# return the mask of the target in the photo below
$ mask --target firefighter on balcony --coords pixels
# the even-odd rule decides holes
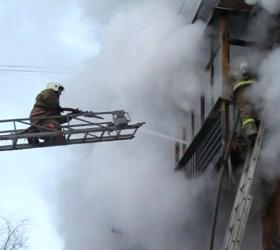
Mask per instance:
[[[30,114],[30,120],[33,126],[32,125],[33,132],[50,132],[54,131],[54,132],[63,130],[60,125],[70,120],[64,116],[54,118],[53,116],[60,116],[62,111],[70,111],[61,108],[59,100],[64,88],[60,83],[56,82],[50,82],[47,86],[47,88],[38,94],[36,98],[36,101]],[[66,141],[62,133],[54,136],[48,137],[39,138],[47,142],[55,144],[62,144]],[[40,140],[37,138],[31,138],[27,141],[31,144],[33,143],[38,144]]]
[[[250,90],[251,86],[256,83],[257,79],[257,75],[251,71],[248,61],[245,61],[240,64],[238,75],[234,77],[232,81],[233,87],[233,96],[238,109],[239,110],[242,129],[243,134],[245,138],[249,140],[253,143],[257,134],[257,130],[256,117],[253,105],[250,101],[248,97],[248,90]]]

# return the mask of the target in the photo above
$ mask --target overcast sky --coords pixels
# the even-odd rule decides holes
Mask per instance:
[[[94,30],[82,17],[77,1],[41,1],[31,0],[25,1],[17,0],[7,1],[0,1],[0,43],[1,51],[0,65],[11,65],[53,67],[48,71],[65,71],[64,67],[70,67],[70,72],[79,67],[84,59],[98,52],[99,46],[94,37]],[[56,172],[60,166],[61,161],[55,157],[66,157],[68,149],[47,149],[16,152],[1,152],[0,198],[0,210],[2,214],[15,214],[15,217],[26,216],[30,217],[32,225],[30,239],[31,250],[40,250],[60,250],[62,245],[54,229],[49,210],[49,204],[51,204],[50,192],[54,187]],[[47,83],[52,80],[65,81],[72,76],[68,74],[25,73],[0,71],[1,90],[0,97],[0,109],[1,119],[23,117],[28,116],[36,95],[40,90],[44,89]],[[7,68],[11,69],[25,69],[23,68]],[[8,67],[1,67],[2,70]]]

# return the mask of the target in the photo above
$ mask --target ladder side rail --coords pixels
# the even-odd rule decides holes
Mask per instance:
[[[63,117],[74,118],[82,116],[86,117],[97,118],[96,116],[105,115],[113,115],[120,112],[126,112],[123,110],[116,110],[114,111],[102,112],[84,111],[83,111],[79,113],[73,113],[62,115],[55,115],[49,116],[43,117],[45,116],[38,117],[39,120],[58,118]],[[8,119],[6,119],[0,120],[0,123],[17,122],[25,121],[29,121],[31,119],[28,117],[29,118],[25,117],[24,118]],[[103,118],[104,117],[99,117],[99,118]]]
[[[94,123],[90,121],[83,119],[75,117],[74,120],[82,121],[83,122],[88,125],[93,125],[102,127],[106,127],[104,126],[102,125],[107,125],[107,126],[112,124],[112,122],[106,122]]]
[[[101,138],[87,138],[85,142],[81,141],[84,139],[70,139],[67,143],[63,144],[57,144],[41,143],[36,145],[30,144],[17,144],[15,148],[12,147],[12,145],[0,145],[0,151],[4,151],[19,150],[26,149],[39,148],[48,147],[61,146],[77,144],[93,143],[100,142],[105,142],[121,140],[129,140],[134,138],[134,136],[130,135],[122,135],[117,138],[116,136],[107,136],[100,139]]]
[[[250,189],[251,188],[255,172],[260,153],[263,140],[264,132],[264,128],[263,124],[261,124],[259,129],[260,131],[256,139],[255,145],[253,150],[251,159],[250,160],[250,164],[248,170],[248,175],[249,185],[246,185],[245,188],[245,192],[246,196],[249,195]]]
[[[88,132],[91,133],[106,131],[110,132],[114,132],[118,133],[118,131],[122,131],[138,129],[140,125],[138,124],[134,124],[132,125],[127,125],[120,128],[116,127],[100,128],[102,127],[95,127],[84,129],[77,129],[61,131],[56,131],[56,130],[48,132],[41,132],[27,133],[8,135],[4,135],[0,136],[0,140],[12,140],[16,138],[21,139],[36,137],[54,136],[63,133],[64,135],[73,134],[80,134]]]
[[[231,220],[229,226],[230,224],[230,231],[228,237],[228,241],[226,245],[228,245],[232,244],[233,241],[234,243],[235,236],[238,229],[238,226],[240,222],[239,220],[244,210],[245,205],[244,200],[246,199],[245,190],[244,188],[247,180],[248,179],[247,176],[248,173],[246,171],[247,164],[245,164],[244,167],[242,175],[237,192],[233,208]],[[248,156],[250,156],[250,152],[248,152]],[[230,249],[232,248],[227,248]]]
[[[247,169],[245,169],[246,173],[245,177],[246,175],[244,186],[242,192],[242,199],[239,201],[244,204],[239,209],[237,215],[237,220],[242,217],[243,213],[245,212],[244,209],[246,201],[246,199],[250,196],[249,193],[253,182],[253,178],[255,173],[256,167],[258,160],[262,143],[264,131],[264,127],[260,126],[259,131],[255,144],[250,160],[250,162]],[[234,240],[236,239],[236,231],[240,230],[239,229],[238,226],[235,226]]]
[[[233,207],[229,222],[228,227],[225,238],[224,245],[223,249],[228,249],[224,246],[228,246],[230,244],[232,236],[232,233],[234,229],[234,226],[236,215],[240,206],[240,201],[242,198],[242,193],[243,195],[242,189],[243,183],[245,183],[246,176],[246,172],[245,172],[247,164],[249,164],[250,155],[250,151],[248,151],[247,154],[245,162],[243,166],[243,169],[241,177],[239,183],[238,187],[237,192],[233,206]]]
[[[3,135],[7,134],[14,134],[22,132],[27,129],[25,128],[17,128],[16,123],[18,123],[26,125],[31,126],[31,123],[29,122],[27,122],[21,121],[12,120],[8,122],[4,122],[7,123],[7,127],[14,127],[12,128],[0,131],[0,138],[2,133]]]
[[[248,219],[251,207],[253,198],[250,194],[247,198],[246,196],[246,201],[243,203],[245,203],[244,212],[241,219],[241,223],[237,232],[236,240],[235,241],[235,245],[233,249],[236,250],[240,250],[241,248],[243,238],[245,231],[246,226]]]
[[[94,116],[97,115],[106,115],[110,114],[110,115],[114,114],[115,111],[109,112],[92,112],[88,111],[90,112],[84,112],[71,114],[59,115],[43,116],[39,117],[39,116],[35,119],[41,120],[50,119],[54,119],[63,117],[70,118],[75,118],[80,116],[84,116],[94,118],[98,118]],[[31,119],[26,117],[24,118],[8,119],[0,120],[0,123],[17,122],[28,121]]]
[[[232,249],[228,247],[234,239],[231,238],[235,236],[235,231],[238,230],[238,225],[237,227],[236,221],[237,217],[240,212],[240,208],[242,213],[242,208],[242,196],[247,198],[248,197],[253,180],[254,175],[262,144],[263,140],[264,131],[264,127],[263,123],[261,123],[259,129],[255,144],[253,149],[252,154],[248,153],[247,156],[251,155],[249,163],[249,165],[245,161],[243,173],[241,179],[237,193],[233,208],[229,224],[227,229],[226,234],[225,240],[223,245],[223,249]],[[244,174],[244,178],[242,178],[243,176]]]
[[[24,149],[40,147],[55,146],[59,145],[49,145],[43,142],[39,143],[39,145],[31,145],[26,142],[21,143],[23,139],[38,137],[38,138],[47,136],[51,137],[57,135],[61,135],[61,133],[66,136],[66,143],[61,145],[74,144],[91,143],[101,141],[99,142],[105,141],[122,140],[126,140],[134,138],[134,132],[127,133],[121,134],[122,130],[126,130],[129,131],[133,130],[138,129],[142,123],[132,125],[128,125],[119,129],[112,130],[112,128],[108,129],[97,128],[87,129],[74,130],[50,132],[31,133],[27,134],[13,135],[7,136],[0,138],[0,141],[12,141],[7,145],[0,145],[0,151],[14,150],[19,149]],[[80,138],[70,139],[70,135],[77,135],[81,134],[83,137],[86,132],[95,139],[84,139],[84,137]],[[109,132],[108,136],[104,136],[105,132]],[[98,133],[97,135],[89,134],[93,132]]]
[[[81,129],[77,130],[72,130],[60,131],[54,130],[46,132],[42,132],[26,133],[18,134],[6,135],[0,136],[0,141],[6,140],[23,139],[38,137],[43,137],[54,136],[62,134],[66,135],[73,134],[80,134],[86,132],[84,131],[89,131],[86,129]],[[97,130],[95,131],[92,129],[89,130],[93,132],[98,132]]]
[[[86,126],[90,127],[88,126],[96,126],[100,124],[96,124],[86,120],[78,119],[84,122],[86,123],[80,124],[76,124],[76,129],[79,128],[81,128]],[[62,127],[63,133],[64,134],[66,135],[65,131],[71,130],[69,131],[75,131],[74,126],[70,126],[72,125],[68,122],[67,125],[63,125]],[[88,137],[86,136],[98,137],[98,136],[93,134],[89,132],[84,132],[84,138]],[[67,136],[67,140],[69,140],[70,136],[74,133],[69,133]],[[109,122],[105,122],[104,124],[109,124]],[[105,129],[106,129],[106,126],[100,126],[103,127]],[[104,133],[105,130],[102,132]]]
[[[250,210],[250,208],[248,205],[248,197],[243,197],[241,202],[240,206],[236,215],[236,218],[232,233],[231,234],[231,239],[229,243],[228,249],[234,250],[239,244],[240,246],[240,241],[237,239],[240,238],[240,230],[242,230],[242,226],[245,230],[246,222],[246,214],[248,214],[248,210]]]
[[[67,128],[70,127],[68,128],[82,127],[86,127],[95,125],[96,126],[100,126],[107,127],[103,125],[109,125],[112,123],[110,122],[101,122],[99,123],[89,123],[73,124],[69,124],[69,127],[68,125],[64,125],[60,126],[63,128]]]
[[[0,131],[0,138],[2,135],[1,134],[5,135],[10,134],[14,134],[14,129],[9,129],[11,130],[6,130]],[[17,132],[21,132],[25,130],[23,129],[18,129]]]
[[[36,117],[36,119],[41,120],[49,119],[53,119],[57,118],[66,117],[73,118],[77,116],[83,116],[84,114],[80,113],[82,114],[72,114],[60,115],[56,115]],[[28,118],[24,117],[26,118],[22,118],[10,119],[0,120],[0,123],[17,122],[23,122],[30,121],[30,118]]]
[[[256,168],[258,162],[264,134],[264,126],[262,123],[259,128],[259,130],[260,130],[256,139],[255,145],[253,150],[251,160],[250,158],[250,163],[248,167],[248,172],[247,179],[248,177],[245,187],[244,194],[245,196],[244,205],[247,205],[247,199],[251,199],[252,201],[252,196],[249,194],[251,189]],[[242,234],[237,234],[235,240],[237,240],[243,237],[245,230],[247,219],[249,215],[250,207],[247,207],[249,211],[243,210],[242,217],[243,215],[243,220],[239,226],[238,230]],[[240,240],[240,249],[241,247],[242,242]],[[246,216],[247,212],[249,214]]]
[[[35,126],[33,127],[43,129],[50,131],[57,131],[54,129],[52,129],[48,127],[36,124],[29,122],[20,121],[20,123],[31,126]]]

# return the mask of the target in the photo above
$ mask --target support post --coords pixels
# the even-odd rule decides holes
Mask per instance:
[[[227,15],[225,14],[221,14],[220,19],[220,33],[221,55],[222,77],[222,95],[224,99],[228,100],[230,97],[229,75],[230,53],[229,35],[228,22]],[[223,151],[224,151],[226,143],[227,143],[229,132],[229,107],[228,102],[224,101],[223,100],[221,112],[222,124],[222,139]]]
[[[222,92],[223,98],[228,99],[229,99],[230,95],[229,77],[229,73],[230,53],[229,35],[227,15],[226,14],[222,14],[220,18],[220,35],[221,53],[221,57],[222,75],[222,79],[223,83]]]
[[[187,141],[187,129],[185,125],[182,130],[183,133],[182,136],[183,141]],[[186,144],[182,144],[182,153],[181,151],[182,155],[181,153],[182,157],[187,149],[187,145]]]
[[[210,81],[211,97],[211,104],[214,105],[214,85],[215,69],[215,63],[214,65],[215,59],[214,43],[213,39],[215,38],[211,37],[211,43],[210,47],[211,45],[210,58]]]
[[[175,142],[175,165],[176,167],[180,159],[180,143],[179,142]]]
[[[202,126],[205,119],[205,96],[203,95],[201,95],[200,102],[200,106],[201,110],[200,114],[201,112],[201,126]]]
[[[222,79],[222,95],[224,99],[229,99],[230,94],[229,77],[230,50],[229,38],[228,19],[226,13],[221,13],[220,18],[220,33],[221,55]],[[209,250],[214,250],[214,245],[216,228],[219,210],[219,206],[223,184],[224,175],[226,166],[226,162],[223,162],[220,171],[220,179],[219,177],[217,192],[215,202],[213,209],[213,213],[211,226],[210,230]],[[221,105],[222,139],[222,144],[223,156],[225,153],[227,148],[229,136],[229,107],[228,102],[224,101]]]
[[[195,134],[195,114],[193,110],[191,113],[191,121],[192,135],[192,140],[194,138]]]

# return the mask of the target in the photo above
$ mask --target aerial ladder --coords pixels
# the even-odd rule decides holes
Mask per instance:
[[[247,152],[246,159],[244,163],[243,170],[240,180],[235,199],[230,218],[229,223],[227,227],[225,236],[222,248],[222,250],[241,250],[242,241],[246,226],[248,217],[250,210],[253,198],[250,192],[251,187],[253,182],[256,168],[258,162],[263,140],[265,128],[262,122],[259,127],[257,136],[253,147],[249,148]]]
[[[145,122],[130,124],[131,120],[128,113],[123,110],[117,110],[115,111],[103,112],[81,111],[77,113],[72,113],[65,115],[48,116],[39,118],[40,119],[58,119],[62,117],[68,121],[63,125],[61,131],[54,130],[50,128],[43,127],[37,124],[31,123],[29,118],[25,118],[0,120],[0,151],[6,151],[57,146],[77,144],[103,142],[122,140],[129,140],[134,138],[137,131]],[[50,141],[43,140],[40,138],[51,138],[58,135],[62,135],[65,139],[63,143],[58,144],[54,144]],[[36,143],[30,143],[33,139]]]

